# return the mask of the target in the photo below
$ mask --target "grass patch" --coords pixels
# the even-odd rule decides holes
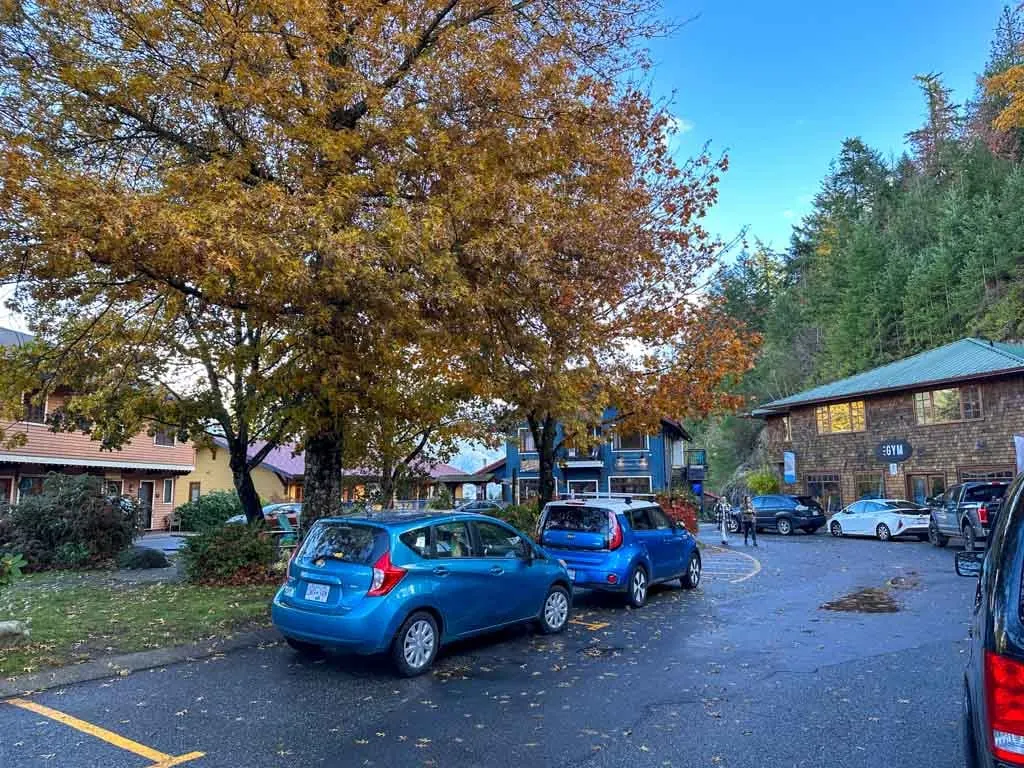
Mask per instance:
[[[36,583],[36,579],[28,579],[0,593],[0,619],[13,619],[28,622],[31,632],[30,638],[0,639],[0,676],[13,676],[50,667],[84,662],[105,655],[151,649],[196,641],[242,629],[269,625],[269,602],[276,586],[211,587],[180,584],[117,585],[99,584],[72,585]]]

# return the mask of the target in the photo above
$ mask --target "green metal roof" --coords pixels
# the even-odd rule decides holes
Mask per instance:
[[[787,412],[792,406],[841,400],[868,394],[907,389],[918,389],[932,385],[999,375],[1012,372],[1024,371],[1024,344],[995,342],[974,338],[967,338],[834,382],[816,387],[797,394],[761,405],[751,415],[758,416]]]

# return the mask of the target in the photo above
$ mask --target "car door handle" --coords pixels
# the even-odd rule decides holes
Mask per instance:
[[[445,567],[441,566],[433,569],[433,574],[441,576],[445,576],[449,574],[449,569]]]
[[[504,573],[504,569],[498,566],[494,566],[490,568],[490,573],[496,575],[501,575]]]

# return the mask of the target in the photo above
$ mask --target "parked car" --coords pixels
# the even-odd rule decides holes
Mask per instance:
[[[753,497],[752,502],[755,510],[757,530],[775,530],[782,535],[789,535],[798,528],[812,535],[827,522],[823,509],[815,498],[808,496],[782,495],[762,495]]]
[[[288,565],[286,581],[272,601],[272,621],[293,648],[304,654],[316,654],[326,647],[359,654],[389,653],[401,675],[412,676],[428,670],[442,644],[520,622],[535,621],[545,634],[564,631],[572,613],[572,585],[565,565],[535,545],[527,536],[502,522],[482,515],[449,513],[383,513],[368,517],[336,517],[317,520]]]
[[[977,542],[987,540],[989,521],[994,520],[1008,485],[1007,481],[973,481],[954,485],[947,490],[940,504],[932,508],[929,529],[929,539],[936,547],[946,547],[950,537],[963,537],[965,549],[973,550]]]
[[[928,507],[906,500],[876,499],[862,499],[848,506],[834,515],[829,522],[829,531],[834,536],[873,536],[884,542],[896,538],[916,538],[922,541],[928,540],[930,512]]]
[[[266,505],[262,508],[263,515],[265,520],[274,522],[276,525],[277,516],[282,513],[286,514],[289,522],[294,527],[298,527],[301,518],[302,502],[284,502],[282,503],[274,503]],[[225,524],[246,524],[246,517],[244,514],[239,514],[226,519]]]
[[[471,500],[459,505],[456,509],[461,512],[471,512],[492,515],[503,510],[508,505],[504,502],[493,500]]]
[[[1022,582],[1024,575],[1024,475],[1020,475],[1003,496],[1005,507],[993,526],[986,552],[967,550],[956,554],[955,565],[957,574],[978,578],[970,626],[968,656],[963,683],[963,739],[966,765],[970,768],[989,768],[1024,765],[1024,617],[1021,612]]]
[[[670,520],[656,503],[625,497],[589,497],[548,503],[543,509],[538,527],[538,537],[541,544],[549,553],[565,561],[573,586],[602,591],[623,593],[631,607],[640,608],[646,603],[650,585],[679,579],[684,588],[693,589],[699,585],[702,569],[701,557],[694,538],[682,525]]]

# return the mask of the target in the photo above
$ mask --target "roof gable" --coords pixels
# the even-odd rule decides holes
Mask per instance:
[[[927,386],[987,377],[1024,370],[1024,345],[1001,342],[992,342],[975,338],[967,338],[843,379],[761,405],[753,411],[753,415],[760,416],[785,412],[793,406],[840,400],[874,393],[923,388]]]

